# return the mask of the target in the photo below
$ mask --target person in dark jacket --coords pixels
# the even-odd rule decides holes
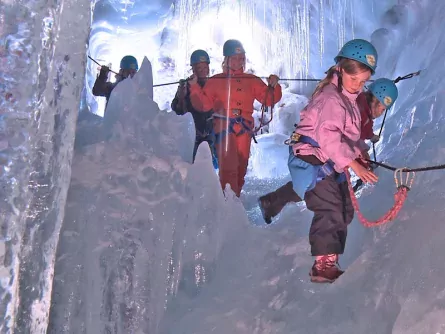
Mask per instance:
[[[116,75],[116,80],[114,83],[108,82],[108,73],[110,72],[110,68],[106,66],[102,66],[99,75],[96,80],[92,90],[93,96],[102,96],[106,98],[107,105],[110,97],[111,93],[118,83],[129,77],[133,77],[138,70],[138,63],[135,57],[128,55],[123,57],[120,63],[120,70],[118,75]]]
[[[110,132],[115,119],[110,113],[104,113],[104,117],[92,113],[86,110],[84,110],[79,113],[77,121],[75,144],[75,148],[77,149],[108,139],[110,136]],[[110,68],[103,65],[93,87],[92,92],[94,96],[102,96],[106,98],[106,107],[111,94],[111,93],[118,83],[129,77],[133,77],[138,70],[138,63],[135,57],[129,55],[122,58],[120,64],[120,70],[116,77],[116,82],[113,83],[108,81],[108,75],[110,71]]]
[[[183,115],[190,112],[194,120],[196,135],[193,153],[193,162],[194,162],[199,145],[203,142],[207,142],[210,148],[212,156],[213,167],[218,170],[218,162],[214,145],[215,141],[215,134],[213,128],[213,112],[212,110],[205,112],[195,110],[190,101],[190,94],[188,80],[181,80],[176,94],[171,104],[171,109],[178,115]],[[193,73],[198,79],[198,83],[202,88],[208,80],[210,59],[208,54],[206,51],[198,49],[191,54],[190,63],[192,67]]]

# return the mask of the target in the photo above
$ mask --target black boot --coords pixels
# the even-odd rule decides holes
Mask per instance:
[[[293,189],[292,183],[291,181],[286,184],[275,191],[267,194],[259,198],[258,201],[263,217],[266,223],[269,224],[272,222],[272,218],[279,214],[286,204],[293,202],[300,202],[302,199],[295,193]]]

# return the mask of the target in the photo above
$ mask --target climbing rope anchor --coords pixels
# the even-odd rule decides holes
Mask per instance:
[[[360,211],[359,205],[352,186],[349,172],[347,168],[345,168],[345,173],[347,177],[349,190],[352,203],[353,206],[361,223],[366,227],[374,227],[382,225],[395,219],[397,215],[402,208],[407,197],[408,192],[411,188],[414,180],[415,174],[414,172],[408,170],[408,168],[399,168],[394,171],[394,180],[396,185],[397,191],[394,195],[395,202],[392,208],[382,217],[376,221],[372,222],[367,220]],[[403,173],[406,173],[406,177],[404,178]]]
[[[396,185],[396,189],[405,188],[409,191],[411,188],[414,181],[415,176],[415,172],[411,171],[406,171],[409,169],[406,167],[404,168],[399,168],[394,171],[394,180]],[[403,173],[406,173],[406,177],[405,182],[403,179]]]

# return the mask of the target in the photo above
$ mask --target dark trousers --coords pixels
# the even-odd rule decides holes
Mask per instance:
[[[218,167],[218,164],[215,146],[215,133],[211,133],[203,136],[201,135],[197,135],[195,139],[195,143],[193,153],[193,162],[194,162],[199,145],[204,142],[207,142],[210,148],[212,156],[212,162],[215,169],[219,168]]]
[[[354,216],[354,209],[352,205],[347,182],[343,182],[339,184],[335,181],[335,175],[331,175],[316,184],[315,188],[305,194],[305,200],[307,208],[314,213],[309,235],[309,239],[311,247],[311,252],[313,256],[332,254],[343,254],[345,247],[347,235],[347,226],[351,223]]]

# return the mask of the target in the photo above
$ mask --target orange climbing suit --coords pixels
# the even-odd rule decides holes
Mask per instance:
[[[215,75],[208,80],[203,88],[198,85],[190,85],[190,97],[193,107],[197,110],[205,112],[210,110],[214,111],[213,121],[216,138],[216,150],[219,163],[219,176],[222,189],[228,182],[235,193],[239,198],[247,169],[254,123],[253,116],[253,104],[255,99],[266,106],[270,106],[278,102],[282,96],[281,86],[277,84],[274,89],[270,89],[262,80],[254,75],[245,73],[240,70]]]

